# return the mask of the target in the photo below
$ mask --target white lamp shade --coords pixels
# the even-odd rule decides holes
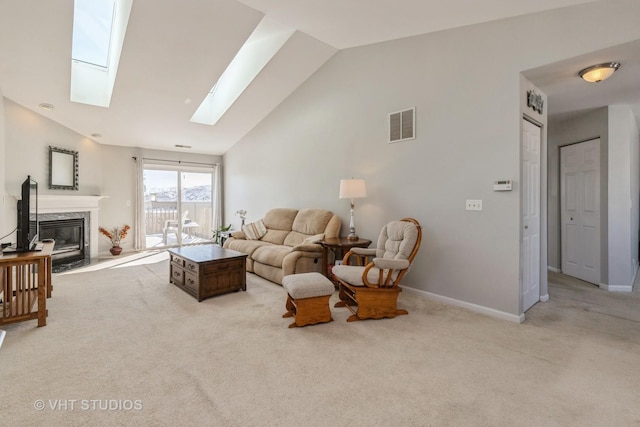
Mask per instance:
[[[367,196],[366,189],[365,181],[362,179],[342,179],[340,182],[340,189],[339,198],[355,199],[356,198],[363,198]]]

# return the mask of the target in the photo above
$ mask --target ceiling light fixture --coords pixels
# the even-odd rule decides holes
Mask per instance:
[[[579,76],[586,81],[592,83],[597,83],[602,81],[610,77],[620,67],[620,63],[616,62],[612,62],[608,63],[605,63],[592,66],[584,69],[579,72]]]
[[[51,111],[55,109],[55,107],[53,104],[47,103],[40,103],[39,106],[42,109],[47,111]]]

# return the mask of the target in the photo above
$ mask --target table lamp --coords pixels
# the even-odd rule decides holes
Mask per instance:
[[[356,235],[354,213],[354,199],[366,197],[366,187],[364,179],[342,179],[340,182],[340,187],[339,198],[343,199],[344,198],[350,199],[350,220],[348,240],[358,240],[358,236]]]

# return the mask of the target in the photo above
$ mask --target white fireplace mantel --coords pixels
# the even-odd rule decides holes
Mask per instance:
[[[37,209],[39,214],[48,213],[83,212],[89,212],[90,218],[90,257],[94,259],[98,257],[99,220],[99,201],[107,196],[60,195],[41,195],[38,195],[38,205]]]
[[[38,195],[38,211],[46,213],[57,212],[73,212],[84,211],[92,209],[98,209],[100,200],[109,196],[93,196],[71,195]]]

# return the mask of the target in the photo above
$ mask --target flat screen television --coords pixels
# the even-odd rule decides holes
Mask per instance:
[[[26,252],[34,249],[34,245],[38,238],[38,183],[29,176],[22,184],[21,189],[21,199],[17,203],[17,220],[16,249],[17,252]]]

